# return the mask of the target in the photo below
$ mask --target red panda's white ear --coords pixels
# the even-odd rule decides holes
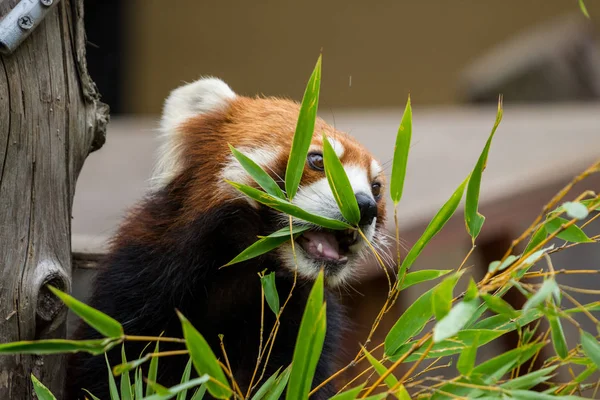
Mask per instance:
[[[179,172],[181,157],[183,153],[182,145],[178,132],[178,128],[189,119],[209,112],[223,109],[236,95],[226,83],[219,79],[207,77],[185,85],[173,90],[165,101],[161,121],[161,134],[162,142],[159,152],[157,164],[151,182],[154,188],[165,187]]]
[[[161,123],[161,127],[164,133],[176,130],[176,128],[190,118],[202,114],[220,109],[226,106],[236,95],[226,83],[219,79],[215,78],[203,78],[173,90],[165,101]]]

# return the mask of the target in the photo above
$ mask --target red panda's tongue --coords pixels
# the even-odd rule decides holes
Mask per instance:
[[[300,243],[305,251],[315,258],[335,260],[336,261],[343,261],[340,256],[339,251],[339,244],[334,235],[328,232],[318,231],[307,231],[300,237],[303,239]]]

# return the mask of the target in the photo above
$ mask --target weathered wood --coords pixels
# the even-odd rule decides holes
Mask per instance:
[[[99,100],[96,88],[86,71],[83,20],[83,0],[62,0],[12,55],[0,57],[0,342],[65,337],[65,310],[43,286],[47,283],[68,291],[71,285],[70,218],[76,179],[89,152],[103,145],[108,109]],[[0,356],[0,398],[20,400],[34,397],[29,375],[33,373],[61,399],[64,377],[63,356]],[[16,4],[17,0],[0,0],[0,18]]]

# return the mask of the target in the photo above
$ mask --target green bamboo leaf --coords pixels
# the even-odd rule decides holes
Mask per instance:
[[[474,344],[476,336],[478,339],[477,346],[480,347],[494,340],[511,330],[466,329],[465,329],[456,334],[456,339],[452,338],[433,344],[429,352],[426,356],[427,359],[448,356],[461,353]],[[395,361],[408,351],[419,340],[415,339],[405,344],[395,353],[389,357],[390,361]],[[425,350],[431,344],[431,338],[405,360],[409,362],[415,361],[420,358]]]
[[[232,145],[228,145],[233,155],[244,169],[254,180],[258,185],[271,195],[285,200],[285,195],[279,186],[270,175],[266,172],[255,162],[252,159],[236,149]]]
[[[584,205],[587,208],[592,209],[590,210],[600,211],[600,200],[596,199],[590,199],[586,200],[583,200],[579,202]]]
[[[551,330],[551,337],[553,346],[558,356],[563,360],[567,358],[569,350],[567,345],[566,340],[562,326],[559,317],[554,315],[547,315],[547,316]]]
[[[464,192],[465,186],[468,180],[468,178],[462,182],[449,199],[436,214],[427,227],[422,235],[408,253],[401,265],[399,275],[401,277],[405,275],[426,245],[443,227],[454,213],[459,204]]]
[[[590,16],[583,0],[578,0],[580,9],[582,11],[583,15],[589,19],[590,19]]]
[[[581,330],[581,335],[580,339],[582,348],[585,355],[595,364],[597,368],[600,368],[600,343],[589,333]]]
[[[583,231],[582,229],[575,225],[572,225],[567,228],[558,234],[557,233],[557,237],[566,241],[577,243],[586,243],[593,242]],[[544,225],[547,233],[551,234],[563,227],[561,226],[569,221],[563,218],[557,217],[547,221]]]
[[[454,287],[458,278],[463,274],[459,273],[458,277],[455,275],[447,278],[442,281],[435,289],[433,293],[431,301],[434,315],[437,320],[441,320],[452,308],[453,292]]]
[[[500,385],[500,387],[507,390],[522,389],[529,389],[541,383],[546,381],[552,377],[552,372],[559,366],[552,366],[535,371],[509,380]]]
[[[142,372],[141,368],[136,368],[135,375],[135,381],[134,386],[135,398],[136,400],[141,399],[144,397],[143,386],[143,381]]]
[[[474,339],[472,345],[468,347],[463,351],[460,354],[459,358],[457,362],[457,368],[460,373],[465,376],[469,376],[474,367],[475,362],[477,353],[477,349],[479,345],[478,341],[480,336],[478,334]]]
[[[407,273],[401,286],[399,290],[403,290],[409,287],[422,282],[433,280],[440,277],[452,272],[452,270],[420,270],[408,273]]]
[[[321,64],[322,58],[320,55],[306,87],[301,105],[293,141],[288,160],[285,177],[285,186],[288,198],[292,200],[296,193],[303,173],[306,158],[312,139],[318,107],[321,76]]]
[[[149,368],[147,380],[151,382],[156,382],[158,373],[158,367],[159,357],[152,357]],[[155,392],[153,386],[147,383],[146,390],[146,396],[151,396]],[[159,353],[159,341],[157,341],[155,346],[154,353]]]
[[[180,383],[182,385],[189,381],[190,381],[191,372],[192,368],[192,362],[191,358],[190,358],[187,363],[182,376]],[[183,388],[177,395],[177,396],[176,400],[186,400],[187,398],[187,393],[189,388]]]
[[[350,224],[357,225],[360,220],[360,213],[357,201],[353,189],[342,164],[325,134],[323,134],[323,154],[324,170],[330,187],[333,193],[334,197],[343,216]]]
[[[476,298],[469,301],[463,301],[455,305],[446,316],[435,325],[433,331],[433,342],[437,343],[443,340],[451,337],[458,333],[466,324],[477,310],[479,302]]]
[[[96,396],[94,395],[86,389],[81,389],[84,391],[90,396],[91,400],[101,400]]]
[[[113,368],[113,373],[116,377],[122,374],[138,367],[149,360],[150,360],[152,354],[148,354],[143,357],[142,358],[125,363],[120,364],[114,367]]]
[[[187,393],[188,390],[197,386],[208,383],[210,378],[209,374],[205,374],[201,376],[201,377],[189,380],[167,389],[164,392],[162,391],[151,396],[145,398],[142,400],[167,400],[171,399],[177,395],[178,396],[182,393]]]
[[[264,292],[267,303],[276,316],[278,315],[280,308],[279,296],[277,290],[275,280],[275,272],[271,272],[271,273],[260,278],[261,282]]]
[[[324,292],[324,280],[323,271],[321,270],[311,290],[300,325],[293,356],[288,388],[286,392],[286,400],[304,400],[308,397],[316,368],[322,349],[325,335],[326,323],[325,305],[323,300]]]
[[[555,291],[559,289],[554,278],[550,278],[545,281],[537,292],[527,300],[523,307],[523,312],[535,308],[541,304],[552,295]]]
[[[365,385],[363,384],[359,386],[335,395],[328,400],[353,400],[357,399],[360,393],[363,389]]]
[[[67,353],[86,352],[95,355],[100,355],[123,341],[119,336],[118,338],[110,338],[78,341],[76,340],[52,339],[33,341],[23,341],[0,344],[0,354],[32,354],[41,355]]]
[[[352,228],[352,226],[342,221],[311,214],[295,205],[289,202],[270,195],[262,191],[249,186],[225,180],[228,183],[241,192],[260,203],[274,209],[285,213],[305,221],[330,229],[342,230],[345,229]]]
[[[245,249],[233,259],[224,266],[229,266],[238,263],[243,262],[267,253],[272,250],[289,241],[291,237],[289,226],[288,226],[268,236],[261,238]],[[295,238],[301,233],[311,228],[305,227],[293,226],[292,230],[294,234]]]
[[[47,285],[50,290],[72,311],[93,328],[106,337],[116,337],[124,335],[123,329],[120,323],[114,319],[103,313],[79,301],[67,294],[57,289],[50,285]]]
[[[361,346],[361,348],[366,357],[369,362],[374,368],[378,375],[382,376],[385,372],[386,373],[388,368],[386,367],[368,352],[367,349]],[[384,380],[385,383],[390,389],[394,387],[398,382],[397,378],[393,374],[389,374]]]
[[[220,366],[215,355],[206,341],[203,337],[182,314],[177,310],[177,314],[181,322],[187,349],[188,349],[191,358],[196,371],[200,377],[207,374],[219,383],[211,381],[206,382],[207,389],[212,396],[221,399],[227,399],[233,394],[223,371]]]
[[[252,400],[262,400],[265,396],[272,388],[276,381],[279,375],[281,368],[277,369],[274,373],[264,382],[251,399]]]
[[[588,212],[587,206],[580,202],[565,202],[561,207],[566,213],[570,218],[581,220],[586,219],[589,214],[589,210]]]
[[[541,249],[533,253],[529,256],[523,261],[523,265],[530,265],[534,264],[546,253],[554,248],[554,245],[551,245],[551,246]]]
[[[429,320],[433,315],[433,308],[431,302],[433,293],[439,286],[439,284],[422,295],[406,309],[388,333],[385,339],[385,354],[391,357],[411,338],[421,332]],[[454,275],[453,277],[455,285],[458,279],[458,276]]]
[[[285,369],[283,373],[278,377],[273,386],[264,397],[264,400],[279,400],[289,380],[290,375],[291,371],[291,365]]]
[[[489,308],[496,313],[507,316],[509,318],[514,319],[518,317],[519,313],[507,302],[500,297],[487,294],[481,294],[481,297]]]
[[[478,206],[481,182],[482,175],[487,163],[488,155],[493,137],[502,119],[503,114],[502,101],[502,96],[500,96],[498,102],[498,107],[496,119],[489,137],[476,165],[473,170],[470,177],[467,189],[465,209],[464,213],[467,229],[474,242],[480,232],[486,218],[478,212]]]
[[[501,271],[507,268],[515,262],[516,260],[520,258],[520,256],[510,255],[503,261],[495,261],[489,264],[488,271],[488,272],[493,273],[497,271]]]
[[[105,354],[105,358],[107,366],[108,371],[109,391],[111,400],[120,400],[119,394],[115,380],[112,371],[110,364],[108,360],[107,354]]]
[[[467,289],[463,298],[463,302],[464,301],[468,302],[479,297],[479,290],[473,278],[474,277],[470,277],[469,282]]]
[[[537,392],[538,391],[518,390],[513,390],[508,392],[511,397],[518,400],[576,400],[578,399],[585,400],[586,398],[581,397],[573,395],[563,396],[558,396],[550,394]]]
[[[523,254],[528,254],[532,249],[536,247],[546,239],[547,235],[548,235],[544,226],[541,226],[535,231],[526,247],[525,252],[524,250]]]
[[[207,390],[206,388],[206,384],[202,384],[196,391],[192,397],[192,399],[190,400],[202,400]]]
[[[120,381],[120,391],[121,399],[126,400],[132,400],[133,398],[132,388],[130,379],[129,372],[123,372]],[[122,344],[122,349],[121,353],[122,357],[122,363],[127,365],[127,362],[124,344]],[[113,375],[114,377],[114,372]]]
[[[390,184],[390,195],[395,206],[400,202],[402,195],[407,166],[408,156],[411,141],[412,131],[412,112],[410,95],[409,94],[404,113],[397,134],[394,150],[394,154]]]
[[[47,387],[42,384],[33,374],[31,374],[31,378],[34,390],[37,396],[37,400],[56,400],[56,398]]]

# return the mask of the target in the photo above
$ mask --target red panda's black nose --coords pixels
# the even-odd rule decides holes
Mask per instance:
[[[359,225],[363,226],[372,224],[373,219],[377,217],[377,205],[372,197],[363,193],[357,193],[356,198],[358,205],[360,213],[360,220]]]

